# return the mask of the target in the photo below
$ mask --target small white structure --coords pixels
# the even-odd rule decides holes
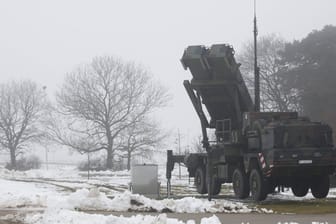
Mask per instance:
[[[158,180],[158,165],[154,164],[136,164],[131,166],[131,182],[130,186],[132,193],[141,194],[151,198],[159,198],[160,196],[160,184]]]

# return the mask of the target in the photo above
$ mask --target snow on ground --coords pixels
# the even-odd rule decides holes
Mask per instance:
[[[79,190],[74,193],[70,194],[66,203],[68,208],[75,210],[93,210],[116,211],[148,211],[165,212],[188,213],[197,213],[208,212],[215,213],[219,212],[232,213],[248,213],[254,211],[259,211],[259,210],[248,208],[248,206],[240,202],[232,202],[224,199],[208,201],[207,199],[200,199],[192,197],[187,197],[180,199],[168,199],[158,200],[150,199],[144,196],[132,193],[128,191],[121,193],[115,194],[113,199],[107,198],[105,194],[101,192],[96,188],[89,190],[85,189]]]
[[[210,202],[205,198],[198,198],[194,188],[192,180],[189,182],[186,172],[182,169],[181,180],[178,176],[178,169],[175,169],[173,174],[172,183],[176,188],[176,195],[189,195],[178,199],[167,199],[157,200],[148,198],[142,195],[133,194],[127,190],[130,179],[130,172],[126,171],[112,172],[113,171],[95,172],[91,172],[91,179],[87,180],[87,172],[80,172],[73,168],[65,167],[61,169],[45,170],[34,170],[22,172],[18,171],[9,171],[0,167],[0,210],[12,208],[19,209],[40,209],[44,211],[43,213],[33,213],[27,215],[25,222],[33,224],[51,223],[173,223],[185,223],[179,220],[169,219],[165,215],[155,216],[137,215],[129,218],[112,216],[104,216],[96,214],[88,214],[84,212],[116,211],[120,212],[131,211],[135,212],[154,211],[162,213],[168,212],[185,213],[241,213],[260,212],[264,213],[273,212],[262,209],[257,209],[253,204],[230,199],[215,199]],[[269,195],[269,200],[304,200],[313,198],[310,193],[305,197],[302,198],[294,197],[290,190],[279,194]],[[165,195],[165,173],[159,168],[159,179],[161,182],[161,193]],[[226,195],[233,195],[232,190],[230,185],[223,185],[222,192]],[[216,224],[220,223],[215,216],[209,219],[204,219],[202,223]],[[336,198],[336,190],[333,188],[329,194],[331,198]],[[191,220],[187,224],[196,223]]]
[[[48,203],[48,199],[55,201],[63,195],[59,193],[55,187],[51,186],[46,186],[39,184],[35,183],[17,182],[0,179],[0,208],[11,208],[34,207],[46,207]]]
[[[165,213],[163,212],[194,213],[206,212],[213,213],[219,212],[234,213],[248,213],[254,211],[259,212],[263,211],[252,208],[241,202],[230,201],[223,199],[214,200],[210,202],[206,199],[191,197],[184,197],[180,199],[167,199],[159,200],[151,199],[141,195],[133,194],[127,190],[127,186],[130,181],[130,172],[126,171],[114,172],[109,171],[99,172],[91,172],[91,180],[87,180],[86,172],[79,172],[75,169],[35,170],[22,172],[18,171],[11,171],[1,168],[0,170],[0,210],[13,208],[18,210],[35,209],[39,209],[44,212],[27,213],[23,222],[28,224],[57,223],[143,223],[172,224],[185,222],[168,218],[163,214],[157,216],[141,215],[130,217],[105,216],[96,214],[89,214],[84,212],[116,211],[121,212],[129,211],[138,212],[147,211]],[[184,172],[181,179],[173,175],[173,183],[187,189],[193,184],[189,182]],[[210,218],[204,218],[200,223],[207,224],[216,224],[220,223],[217,217],[214,216]],[[158,178],[164,182],[165,174],[160,174]],[[187,222],[187,224],[194,224],[193,219]]]
[[[128,191],[121,193],[115,193],[110,199],[104,192],[100,192],[99,188],[92,188],[89,190],[85,188],[78,190],[75,193],[57,192],[57,187],[46,186],[42,184],[32,183],[24,183],[15,181],[0,180],[0,189],[2,193],[0,196],[0,208],[11,208],[34,207],[76,210],[117,211],[134,211],[138,212],[143,211],[171,212],[186,213],[213,212],[212,213],[220,212],[233,213],[247,213],[259,210],[248,208],[248,206],[240,202],[233,202],[222,199],[218,200],[213,200],[210,202],[205,199],[201,199],[192,197],[187,197],[180,199],[166,199],[160,200],[150,199],[144,196],[132,193]]]
[[[25,171],[21,171],[9,170],[2,168],[0,168],[0,177],[5,178],[19,178],[50,179],[60,179],[69,180],[78,179],[80,178],[80,174],[77,170],[72,167],[66,167],[66,166],[59,169],[48,169],[50,170],[42,169],[37,169]]]

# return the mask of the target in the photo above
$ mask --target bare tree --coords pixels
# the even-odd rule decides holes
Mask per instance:
[[[27,80],[28,81],[13,81],[6,83],[0,84],[0,144],[2,148],[9,151],[10,155],[11,168],[16,169],[16,159],[19,154],[21,154],[33,144],[41,141],[46,135],[42,129],[44,125],[45,121],[48,104],[44,90],[44,88],[40,87],[35,83]]]
[[[205,151],[205,150],[202,145],[202,141],[203,137],[202,136],[198,136],[194,138],[192,142],[192,146],[193,152],[198,153],[204,153]]]
[[[134,156],[141,156],[147,158],[151,156],[155,148],[162,146],[162,141],[169,135],[163,132],[157,123],[153,121],[143,120],[136,123],[135,122],[129,126],[125,129],[121,136],[121,140],[120,149],[122,153],[126,154],[127,162],[127,169],[130,171],[131,161]]]
[[[94,58],[91,63],[80,67],[66,76],[65,81],[61,89],[57,95],[57,99],[60,112],[67,117],[67,126],[71,134],[66,136],[60,132],[57,136],[59,142],[72,148],[83,152],[88,151],[95,151],[106,150],[107,154],[106,165],[108,169],[112,169],[112,162],[115,151],[119,146],[118,138],[122,132],[130,126],[142,120],[157,108],[164,106],[168,99],[167,91],[154,81],[149,72],[145,69],[132,63],[128,63],[112,57],[105,56]]]
[[[260,68],[260,78],[261,100],[261,108],[265,111],[301,111],[302,108],[300,107],[298,90],[293,88],[289,88],[286,83],[288,80],[284,75],[285,67],[280,62],[281,58],[280,51],[284,49],[285,45],[285,40],[276,35],[272,34],[259,38],[258,43],[258,64]],[[249,41],[243,47],[243,51],[238,56],[238,61],[242,64],[241,69],[243,75],[249,89],[250,90],[254,90],[254,49],[253,42]]]

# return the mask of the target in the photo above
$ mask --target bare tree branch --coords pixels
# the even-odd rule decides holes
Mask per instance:
[[[58,132],[54,129],[53,134],[54,138],[59,142],[81,152],[107,150],[107,168],[112,168],[112,158],[120,143],[118,139],[123,131],[142,120],[157,108],[161,107],[165,105],[169,97],[165,88],[154,82],[152,76],[144,68],[133,63],[127,63],[112,57],[97,57],[89,64],[80,67],[67,75],[64,83],[57,95],[58,108],[62,116],[66,117],[68,134],[63,131]]]
[[[138,156],[146,157],[150,157],[155,148],[159,148],[162,146],[163,140],[168,137],[168,133],[166,133],[160,128],[158,124],[152,121],[146,120],[145,118],[137,122],[135,122],[130,125],[122,132],[121,137],[121,143],[118,149],[126,155],[127,161],[127,168],[130,169],[131,161],[133,156],[137,155]]]
[[[32,81],[12,81],[0,85],[0,145],[7,150],[9,150],[11,158],[11,167],[15,169],[16,167],[16,159],[17,155],[22,154],[24,150],[28,148],[31,144],[39,142],[46,136],[43,131],[43,124],[46,117],[46,112],[49,107],[45,92]]]
[[[258,45],[258,61],[260,69],[260,78],[261,100],[261,107],[263,111],[302,111],[299,102],[299,95],[296,89],[288,89],[285,84],[287,79],[282,75],[285,68],[280,62],[281,57],[279,52],[284,49],[285,41],[276,35],[273,34],[259,38]],[[242,64],[241,69],[250,92],[254,93],[254,76],[253,72],[254,64],[254,48],[252,42],[249,42],[244,45],[242,53],[238,55],[238,61]]]

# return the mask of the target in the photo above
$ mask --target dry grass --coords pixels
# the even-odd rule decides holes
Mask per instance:
[[[279,200],[267,201],[262,203],[258,205],[258,208],[263,208],[270,209],[277,213],[284,213],[305,214],[317,214],[336,213],[336,199],[323,199],[319,200],[314,199],[310,200],[296,201],[283,200]]]

